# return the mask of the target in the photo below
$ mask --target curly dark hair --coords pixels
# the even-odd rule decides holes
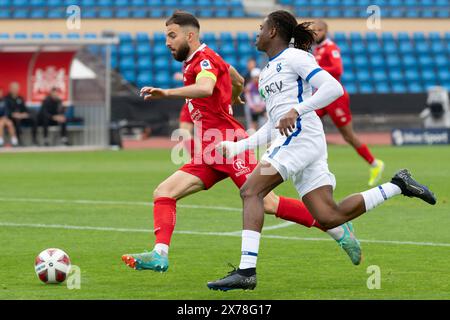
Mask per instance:
[[[273,12],[268,15],[268,23],[272,26],[276,28],[279,35],[288,45],[293,37],[294,39],[294,47],[302,50],[309,51],[314,42],[314,31],[308,27],[314,22],[305,22],[298,24],[296,18],[292,14],[287,11],[283,10],[279,10]]]

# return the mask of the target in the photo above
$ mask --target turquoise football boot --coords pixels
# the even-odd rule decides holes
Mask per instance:
[[[344,228],[344,234],[340,240],[336,240],[339,246],[347,253],[351,260],[354,265],[359,265],[362,260],[362,253],[360,243],[355,237],[354,232],[353,226],[351,222],[346,223],[341,226]]]
[[[154,250],[150,252],[146,252],[138,254],[126,254],[122,256],[122,260],[130,267],[136,270],[151,270],[159,272],[166,272],[169,266],[168,259],[168,255],[161,255]]]

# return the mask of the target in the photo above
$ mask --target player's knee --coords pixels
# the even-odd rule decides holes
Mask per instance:
[[[240,191],[240,195],[242,200],[244,200],[255,197],[259,197],[258,192],[255,188],[248,186],[245,184],[241,187]]]
[[[338,223],[337,215],[333,214],[327,214],[323,215],[319,215],[317,219],[316,219],[319,224],[324,228],[327,229],[331,229],[336,227],[340,225],[339,221]]]
[[[159,185],[154,189],[153,194],[153,199],[156,199],[162,197],[173,197],[173,196],[168,188],[167,188],[162,184]]]

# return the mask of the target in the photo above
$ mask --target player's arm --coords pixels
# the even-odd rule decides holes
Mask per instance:
[[[344,94],[343,86],[332,76],[326,71],[319,67],[314,59],[310,60],[303,58],[292,65],[301,78],[310,83],[312,87],[318,88],[315,94],[296,105],[282,117],[276,127],[282,135],[288,136],[292,132],[295,130],[297,118],[307,113],[324,107],[328,105]]]
[[[240,97],[244,88],[244,79],[234,67],[230,65],[229,68],[229,72],[232,82],[232,103],[233,105],[238,104],[244,104]]]
[[[190,98],[188,99],[203,98],[210,97],[213,93],[216,82],[216,77],[213,73],[206,70],[202,70],[196,77],[196,83],[192,85],[187,86],[178,88],[164,89],[151,87],[143,87],[141,90],[141,96],[144,96],[144,100],[158,99],[165,98]]]
[[[237,155],[245,151],[250,149],[254,149],[262,145],[266,145],[271,142],[274,137],[272,130],[272,124],[269,119],[267,122],[252,135],[249,137],[236,142],[230,141],[224,141],[217,145],[217,150],[227,158],[233,158]]]

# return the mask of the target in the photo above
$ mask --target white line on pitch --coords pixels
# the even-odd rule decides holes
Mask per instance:
[[[133,232],[148,233],[153,231],[149,229],[119,228],[107,227],[78,226],[66,225],[60,225],[52,224],[54,225],[42,224],[31,224],[7,222],[0,222],[0,226],[5,227],[34,228],[60,229],[73,230],[88,230],[101,231],[124,232]],[[368,243],[404,245],[426,246],[441,247],[450,247],[450,243],[417,242],[409,241],[374,240],[360,240],[361,242]],[[189,231],[175,231],[175,233],[180,234],[200,235],[223,236],[240,237],[240,233],[234,232],[211,232]],[[288,236],[267,235],[263,235],[264,238],[273,239],[304,241],[332,241],[332,239],[322,238],[307,238]]]
[[[48,203],[71,204],[87,204],[110,205],[118,205],[141,206],[153,206],[153,203],[151,201],[147,202],[141,201],[115,201],[95,200],[55,199],[26,198],[0,198],[0,201],[5,202],[18,202],[41,203]],[[191,205],[187,204],[177,204],[177,207],[184,208],[203,209],[214,210],[229,211],[238,212],[242,212],[242,208],[218,206]]]
[[[153,206],[153,202],[135,201],[116,201],[94,200],[83,200],[53,199],[28,198],[0,198],[0,201],[7,202],[15,202],[38,203],[44,203],[67,204],[80,204],[87,205],[91,204],[104,205],[119,205],[142,206]],[[183,208],[200,209],[214,210],[236,212],[242,212],[241,208],[218,206],[190,205],[188,204],[177,204],[177,207]],[[264,226],[264,230],[272,230],[284,228],[291,226],[296,223],[289,222],[286,222],[271,226],[265,227]],[[240,235],[242,231],[232,232]]]

